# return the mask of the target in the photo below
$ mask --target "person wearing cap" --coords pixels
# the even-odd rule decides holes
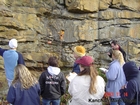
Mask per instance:
[[[110,63],[108,71],[105,71],[105,74],[107,78],[106,91],[107,92],[109,97],[110,97],[110,105],[117,105],[117,104],[121,105],[125,105],[126,104],[122,101],[119,90],[120,90],[122,86],[126,84],[126,80],[123,69],[123,66],[125,63],[122,53],[118,50],[112,50],[112,57],[113,61]]]
[[[74,47],[74,54],[73,52],[75,59],[75,61],[77,60],[86,55],[86,49],[82,46],[78,46]],[[78,64],[75,62],[74,63],[74,64],[72,72],[74,72],[78,74],[80,73],[80,71],[79,64]]]
[[[137,67],[135,62],[134,61],[130,61],[126,63],[123,65],[123,68],[127,82],[127,84],[123,86],[122,87],[120,90],[120,92],[121,96],[125,103],[125,105],[136,105],[140,105],[140,71],[138,69],[138,67]],[[138,93],[138,98],[137,96]],[[138,104],[137,103],[138,101]]]
[[[0,56],[2,56],[4,61],[4,66],[5,70],[6,78],[8,82],[8,83],[9,88],[14,78],[14,70],[17,64],[21,64],[25,65],[24,60],[22,54],[16,51],[16,49],[18,45],[17,40],[16,39],[12,39],[9,41],[9,45],[10,49],[4,49],[0,48]]]
[[[69,105],[102,105],[102,100],[101,100],[105,92],[104,89],[105,91],[105,83],[104,79],[100,76],[98,74],[93,63],[94,63],[94,62],[91,56],[84,56],[79,59],[75,61],[77,62],[75,63],[79,64],[80,69],[80,73],[69,83],[68,91],[71,96],[72,96],[71,100],[68,101]]]

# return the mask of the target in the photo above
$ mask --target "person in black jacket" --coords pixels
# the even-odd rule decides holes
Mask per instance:
[[[124,60],[126,63],[126,53],[120,46],[116,40],[112,40],[114,41],[111,41],[111,45],[112,49],[121,51],[122,55],[123,53]],[[112,58],[112,54],[110,49],[108,54],[110,58]]]
[[[127,82],[128,82],[127,85],[123,86],[122,87],[120,91],[122,99],[124,100],[125,104],[126,105],[135,105],[140,105],[140,71],[139,71],[137,66],[136,66],[135,62],[131,61],[126,63],[125,63],[123,67],[123,68]],[[137,88],[138,90],[138,100],[137,99]],[[137,100],[138,102],[138,104],[137,104]]]
[[[60,70],[60,68],[58,68],[58,59],[55,57],[50,57],[48,61],[48,65],[49,65],[46,71],[42,73],[40,77],[39,76],[39,81],[41,89],[42,103],[42,105],[60,105],[60,97],[65,93],[66,89],[66,80],[64,75]]]

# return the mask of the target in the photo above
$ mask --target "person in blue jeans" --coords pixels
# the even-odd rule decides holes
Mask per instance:
[[[40,85],[41,89],[42,103],[42,105],[60,105],[60,100],[61,96],[65,93],[66,89],[66,80],[63,72],[61,72],[60,68],[58,66],[58,59],[55,57],[50,57],[48,60],[48,65],[49,65],[47,69],[48,70],[46,70],[40,75],[39,80]]]
[[[110,63],[108,71],[105,72],[105,74],[107,78],[106,91],[107,91],[109,96],[110,96],[110,105],[125,105],[125,104],[122,99],[120,95],[120,94],[119,90],[122,89],[120,88],[126,84],[126,80],[125,75],[123,70],[123,66],[125,63],[122,53],[118,50],[112,50],[112,57],[113,61]]]
[[[50,99],[51,100],[47,99],[48,100],[43,99],[42,102],[43,104],[42,105],[60,105],[60,99],[53,100],[52,98],[52,100]],[[52,104],[50,104],[50,103],[51,103]]]
[[[17,40],[16,39],[12,39],[9,41],[9,45],[10,49],[4,49],[0,48],[0,56],[2,56],[4,61],[4,65],[6,77],[8,84],[9,88],[14,78],[14,70],[17,65],[17,64],[21,64],[25,65],[24,60],[22,54],[16,51],[16,50],[18,46]]]

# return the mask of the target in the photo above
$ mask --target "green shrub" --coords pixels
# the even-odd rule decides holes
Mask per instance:
[[[68,89],[69,83],[67,80],[67,85],[66,92],[61,98],[61,105],[66,105],[68,101],[71,97],[72,96],[68,93]]]
[[[97,69],[98,73],[101,77],[104,77],[102,78],[106,81],[104,82],[107,82],[107,79],[105,73],[104,74],[101,70]]]

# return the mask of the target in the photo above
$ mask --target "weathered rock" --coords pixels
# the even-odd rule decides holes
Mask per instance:
[[[131,27],[129,31],[129,34],[128,34],[130,37],[136,39],[134,38],[140,39],[140,24],[134,24],[132,25],[131,26]]]
[[[99,4],[99,8],[102,10],[109,9],[107,8],[111,5],[111,1],[113,0],[98,0]]]
[[[97,12],[99,7],[98,6],[100,5],[96,5],[100,3],[99,2],[98,0],[85,0],[87,1],[83,0],[75,0],[77,1],[73,0],[65,0],[66,4],[68,10],[74,12],[95,12],[96,11]]]
[[[9,0],[0,0],[0,44],[2,48],[9,48],[8,43],[9,39],[14,38],[18,39],[18,51],[22,53],[24,57],[26,65],[31,68],[43,68],[47,66],[47,61],[50,56],[56,56],[60,58],[60,66],[72,67],[74,62],[73,51],[73,47],[77,45],[83,45],[87,50],[87,55],[91,55],[94,59],[97,65],[102,65],[107,66],[109,62],[111,62],[110,58],[106,54],[110,48],[109,43],[110,40],[114,39],[118,40],[126,52],[128,60],[135,60],[139,66],[140,56],[140,49],[139,45],[140,41],[140,29],[139,31],[140,23],[140,1],[136,0],[130,1],[132,0],[17,0],[13,1]],[[60,33],[63,29],[64,35],[63,40],[60,39]],[[3,60],[4,59],[0,58],[0,68],[3,69]]]
[[[140,11],[140,6],[139,2],[140,2],[139,0],[133,0],[133,4],[131,0],[113,0],[112,5],[114,7],[116,7],[122,9],[127,9],[135,11]]]

